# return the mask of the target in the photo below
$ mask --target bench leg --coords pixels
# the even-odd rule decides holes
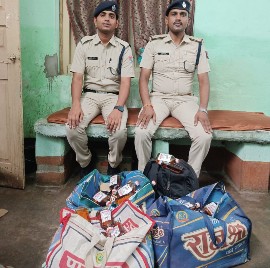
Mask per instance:
[[[65,138],[49,137],[36,133],[36,157],[37,167],[36,178],[38,184],[47,185],[59,185],[63,184],[67,180],[71,173],[74,166],[75,161],[75,157],[74,153],[70,148],[69,144]]]
[[[247,143],[243,144],[235,143],[227,143],[226,148],[229,152],[226,160],[225,167],[225,171],[229,176],[237,187],[238,189],[242,190],[262,192],[268,192],[269,188],[270,162],[270,145],[268,144],[263,145],[259,144],[255,144]]]
[[[164,141],[160,140],[153,140],[152,151],[152,157],[154,158],[156,157],[158,153],[169,153],[169,142]]]

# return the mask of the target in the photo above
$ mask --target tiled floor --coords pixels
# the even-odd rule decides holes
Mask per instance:
[[[0,219],[0,264],[5,265],[9,265],[15,268],[33,268],[40,267],[44,261],[51,239],[59,224],[59,212],[61,208],[65,206],[65,200],[72,190],[78,180],[78,176],[73,176],[64,186],[58,187],[41,187],[34,184],[34,174],[28,175],[25,191],[6,188],[0,188],[0,208],[7,209],[8,213]],[[227,182],[227,191],[231,193],[252,221],[253,225],[253,229],[251,239],[251,261],[241,266],[245,268],[263,268],[270,267],[270,199],[269,194],[239,193]],[[219,178],[213,175],[204,174],[201,184],[203,185],[216,182]]]

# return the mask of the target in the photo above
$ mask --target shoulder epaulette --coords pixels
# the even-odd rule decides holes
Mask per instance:
[[[120,43],[120,44],[126,48],[130,46],[129,43],[117,37],[115,37],[115,40]]]
[[[189,36],[189,39],[192,41],[198,42],[202,42],[204,40],[202,38],[198,38],[193,36]]]
[[[167,34],[160,34],[162,35],[158,35],[150,36],[149,42],[150,41],[157,40],[158,39],[162,39],[168,36]]]
[[[94,36],[85,36],[79,41],[83,44],[89,41],[93,40]]]

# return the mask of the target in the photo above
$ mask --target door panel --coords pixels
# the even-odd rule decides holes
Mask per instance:
[[[5,186],[23,189],[25,184],[23,146],[22,94],[21,79],[20,45],[19,4],[19,0],[0,0],[0,186]]]
[[[7,80],[8,78],[8,65],[4,63],[0,63],[0,78],[1,82],[3,80]]]
[[[7,90],[7,84],[5,81],[1,81],[0,79],[1,96],[0,101],[0,113],[1,117],[0,132],[0,139],[1,143],[0,150],[0,154],[1,158],[0,158],[2,162],[6,161],[10,158],[8,148],[8,142],[1,142],[3,141],[7,141],[8,139],[7,131],[5,131],[5,127],[7,124],[7,115],[6,111],[7,109],[5,101],[6,100]]]

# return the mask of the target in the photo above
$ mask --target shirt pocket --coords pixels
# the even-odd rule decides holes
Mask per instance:
[[[99,68],[99,61],[98,57],[94,57],[88,56],[86,60],[86,71],[88,75],[94,78],[96,78],[98,76]]]
[[[154,66],[155,70],[160,71],[164,71],[169,67],[170,61],[170,57],[169,53],[158,53],[155,55],[154,62],[155,65]]]
[[[118,62],[114,61],[109,61],[107,65],[105,73],[105,77],[108,79],[114,80],[118,78],[119,74],[118,73]]]
[[[193,73],[195,71],[196,67],[196,55],[197,57],[196,53],[191,52],[187,52],[184,57],[184,67],[185,71],[189,73]]]

